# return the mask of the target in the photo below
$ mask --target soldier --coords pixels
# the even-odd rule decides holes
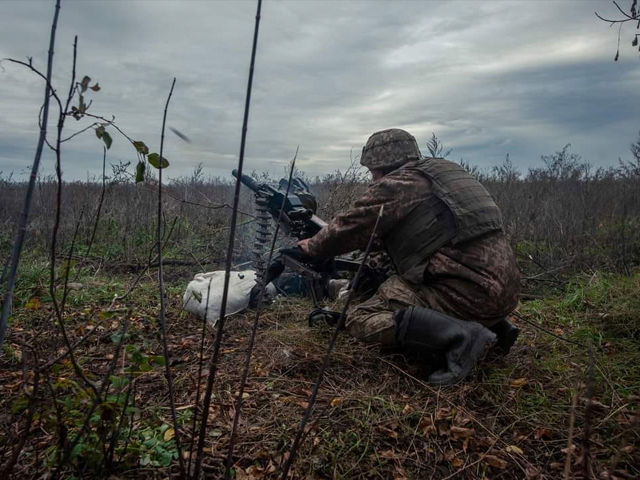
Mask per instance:
[[[461,166],[441,158],[423,158],[414,137],[402,129],[389,129],[374,133],[363,148],[360,163],[371,171],[372,181],[353,209],[336,217],[314,237],[298,242],[298,248],[313,258],[328,258],[366,247],[382,204],[385,208],[377,229],[377,236],[393,263],[397,274],[385,281],[371,298],[349,309],[345,326],[349,334],[365,342],[400,347],[408,353],[425,354],[441,368],[431,374],[428,380],[437,384],[455,383],[466,377],[496,339],[499,347],[507,353],[519,332],[505,317],[516,307],[520,291],[520,275],[513,252],[504,236],[500,211],[488,191]]]

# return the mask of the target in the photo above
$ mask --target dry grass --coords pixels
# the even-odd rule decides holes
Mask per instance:
[[[570,463],[573,479],[583,476],[580,452],[584,425],[587,354],[582,348],[555,339],[524,323],[523,334],[509,357],[495,357],[485,362],[472,379],[462,385],[438,388],[427,385],[421,367],[341,335],[293,474],[297,478],[561,478],[566,456],[572,398],[578,395]],[[640,287],[640,274],[632,277],[599,276],[581,279],[568,287],[566,292],[521,306],[522,315],[576,341],[594,340],[597,363],[589,466],[600,476],[615,469],[618,478],[632,478],[640,474],[639,435],[636,430],[640,383],[637,312],[639,303],[631,293]],[[234,462],[236,478],[276,478],[302,415],[329,338],[328,327],[308,329],[305,318],[311,306],[307,301],[289,298],[279,302],[263,314],[245,398]],[[233,418],[235,397],[252,318],[248,314],[232,317],[223,340],[221,364],[215,387],[206,449],[205,472],[213,478],[220,476]],[[50,309],[46,296],[37,293],[41,306],[24,303],[16,312],[9,346],[0,366],[0,422],[3,439],[0,448],[3,460],[23,426],[24,402],[20,339],[30,340]],[[185,282],[173,276],[168,315],[169,340],[181,425],[187,446],[196,391],[200,322],[180,310],[180,297]],[[163,368],[155,364],[135,380],[134,435],[166,432],[171,421]],[[73,290],[67,316],[68,328],[77,339],[99,321],[99,314],[129,278],[86,277],[87,290]],[[55,446],[56,418],[49,398],[43,394],[34,428],[15,472],[16,478],[40,478],[48,471]],[[130,336],[126,341],[148,355],[160,354],[156,287],[150,277],[133,298]],[[96,379],[107,367],[114,347],[107,334],[121,323],[118,316],[102,323],[104,330],[77,351],[87,374]],[[140,466],[146,446],[123,453],[115,467],[117,478],[163,478],[178,471],[175,460],[169,468]],[[70,383],[60,390],[61,397],[73,399],[63,406],[65,427],[72,433],[77,427],[74,421],[89,405],[79,388]],[[51,371],[52,382],[75,379],[69,362]],[[60,344],[56,337],[44,337],[39,347],[43,354],[56,351]],[[92,458],[88,450],[72,462],[78,473]],[[207,358],[211,352],[213,338],[206,337]],[[121,371],[131,360],[119,361],[117,371]]]

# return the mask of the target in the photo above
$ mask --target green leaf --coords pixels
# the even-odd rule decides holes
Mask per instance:
[[[78,111],[80,114],[84,114],[86,110],[86,106],[84,102],[84,98],[83,95],[80,94],[79,96],[79,100]]]
[[[109,149],[110,149],[112,143],[112,139],[108,132],[104,132],[102,138],[108,150]]]
[[[99,127],[95,129],[96,136],[97,136],[100,140],[105,132],[105,127],[102,125],[99,126]]]
[[[129,379],[126,377],[121,377],[113,376],[114,375],[110,376],[110,381],[114,388],[121,388],[129,384]]]
[[[146,166],[145,162],[141,161],[139,161],[136,167],[136,183],[139,183],[144,181],[144,177]]]
[[[153,449],[158,443],[158,438],[154,437],[152,437],[148,440],[147,440],[144,442],[143,443],[144,446],[150,449]]]
[[[84,93],[87,89],[88,85],[91,80],[91,78],[85,75],[80,83],[81,88],[81,92]]]
[[[133,144],[137,151],[142,154],[144,155],[148,155],[149,154],[149,150],[145,143],[141,141],[134,141]]]
[[[152,367],[148,364],[150,363],[144,362],[146,363],[141,363],[139,367],[140,371],[144,372],[148,372],[152,370]]]
[[[124,334],[124,336],[121,334],[115,333],[110,335],[110,338],[113,343],[119,343],[123,338],[126,339],[130,337],[130,335],[128,334]]]
[[[164,366],[166,365],[166,361],[164,356],[158,355],[154,355],[156,356],[151,356],[149,357],[152,362],[162,366]]]
[[[98,83],[97,83],[93,86],[89,88],[95,92],[100,91],[101,88],[100,87]]]
[[[108,310],[106,311],[102,311],[99,315],[101,319],[108,319],[113,317],[119,313],[119,311],[117,310]]]
[[[172,454],[169,452],[164,451],[161,455],[160,453],[159,460],[160,466],[161,466],[165,467],[170,465],[172,461]]]
[[[200,303],[202,303],[202,295],[201,293],[196,291],[192,291],[192,296]]]
[[[71,460],[75,460],[78,457],[82,450],[84,446],[82,443],[78,443],[74,448],[71,454]]]
[[[160,162],[160,158],[158,154],[156,153],[150,153],[147,158],[150,164],[157,169],[169,167],[169,163],[167,159],[163,157],[162,158],[162,163]]]

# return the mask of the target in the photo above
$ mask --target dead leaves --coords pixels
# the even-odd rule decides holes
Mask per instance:
[[[490,466],[501,470],[505,469],[508,465],[506,461],[494,455],[491,455],[487,454],[482,456],[482,461]]]
[[[475,429],[469,428],[460,427],[453,425],[450,430],[451,436],[452,438],[457,440],[470,438],[473,434]]]
[[[512,388],[520,388],[527,384],[528,382],[527,378],[522,377],[522,378],[515,379],[510,381],[508,385]]]

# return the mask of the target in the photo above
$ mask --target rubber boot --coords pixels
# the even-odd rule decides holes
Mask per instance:
[[[497,335],[497,340],[496,347],[498,347],[503,354],[508,354],[511,348],[516,341],[520,333],[520,329],[513,325],[505,318],[488,328]]]
[[[409,307],[408,309],[395,312],[394,317],[395,342],[409,353],[423,353],[435,357],[436,363],[441,362],[443,368],[437,370],[429,376],[429,382],[438,385],[444,385],[457,383],[467,377],[479,360],[483,358],[487,351],[496,341],[496,335],[487,328],[475,322],[464,321],[432,310],[420,307]]]

